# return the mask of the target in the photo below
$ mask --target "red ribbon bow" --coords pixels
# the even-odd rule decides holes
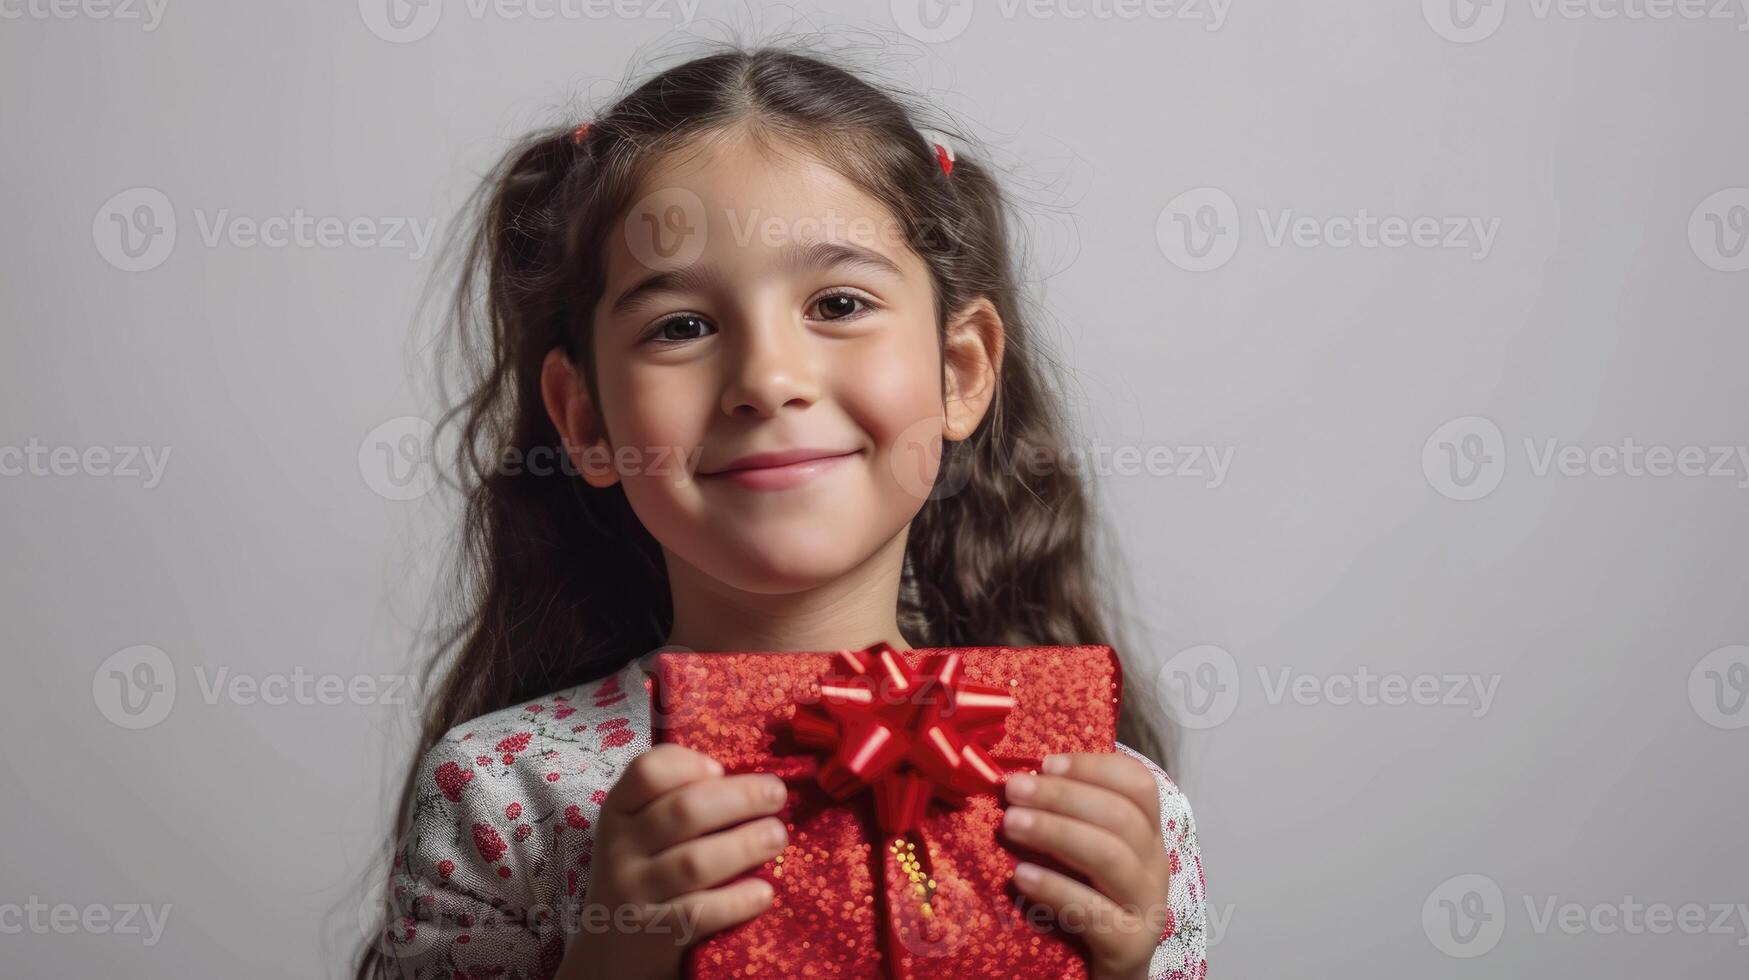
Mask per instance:
[[[792,726],[798,744],[833,750],[815,777],[821,786],[838,802],[865,789],[873,789],[878,826],[887,833],[900,834],[917,828],[932,798],[959,807],[968,795],[996,790],[1006,772],[989,751],[1003,735],[1005,718],[1015,706],[1015,698],[999,688],[963,680],[963,655],[951,651],[930,655],[919,672],[884,640],[865,649],[841,651],[822,683],[819,703],[799,705]]]

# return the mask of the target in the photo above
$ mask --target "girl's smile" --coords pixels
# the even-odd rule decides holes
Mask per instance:
[[[840,453],[830,450],[798,450],[747,457],[719,470],[699,473],[701,477],[712,478],[750,490],[781,490],[802,485],[831,470],[859,454],[861,450]]]

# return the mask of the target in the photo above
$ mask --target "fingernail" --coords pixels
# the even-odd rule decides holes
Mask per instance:
[[[786,785],[781,778],[773,776],[766,780],[766,786],[764,792],[767,801],[773,804],[780,804],[787,800],[788,790]]]
[[[762,831],[762,837],[767,846],[774,848],[784,846],[787,842],[787,831],[785,826],[780,822],[774,820]]]
[[[1008,828],[1015,830],[1024,830],[1032,826],[1036,820],[1032,810],[1021,808],[1011,808],[1006,811],[1005,824]]]
[[[1017,773],[1008,778],[1006,782],[1010,798],[1023,799],[1031,798],[1037,787],[1036,779],[1029,774]]]
[[[1041,771],[1047,774],[1060,774],[1066,771],[1068,767],[1068,759],[1061,755],[1047,755],[1041,762]]]
[[[1036,865],[1026,862],[1018,862],[1015,868],[1014,875],[1017,881],[1026,884],[1034,884],[1040,880],[1040,869]]]
[[[757,885],[754,890],[754,895],[755,899],[761,902],[766,902],[771,900],[774,896],[774,889],[771,883],[762,878],[755,878]]]
[[[719,762],[712,758],[707,758],[707,770],[711,776],[716,777],[724,775],[725,771],[723,766]]]

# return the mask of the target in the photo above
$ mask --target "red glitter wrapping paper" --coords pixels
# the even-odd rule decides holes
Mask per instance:
[[[829,768],[833,750],[803,738],[809,715],[820,715],[822,680],[834,685],[848,656],[881,652],[901,659],[914,671],[951,661],[967,689],[1007,692],[1012,698],[998,725],[980,729],[998,780],[1013,771],[1035,772],[1042,756],[1058,752],[1113,752],[1122,688],[1119,660],[1107,645],[925,648],[896,652],[882,642],[864,651],[790,653],[661,653],[651,665],[653,737],[711,755],[730,773],[774,772],[790,785],[789,801],[778,814],[790,832],[784,853],[751,872],[774,885],[773,905],[760,915],[703,940],[687,952],[688,975],[699,979],[787,975],[828,978],[979,977],[1086,978],[1085,948],[1015,890],[1012,880],[1017,853],[1037,864],[1063,869],[1046,855],[1018,851],[1000,837],[1003,809],[1000,786],[959,794],[941,789],[923,806],[878,802],[878,787],[857,787],[839,800],[821,784],[820,769]]]

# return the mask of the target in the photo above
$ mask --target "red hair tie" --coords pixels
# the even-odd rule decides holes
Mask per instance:
[[[933,149],[936,162],[944,175],[950,175],[954,165],[955,155],[953,143],[945,133],[932,129],[921,129],[920,133]]]
[[[954,164],[954,154],[951,146],[940,142],[935,142],[934,147],[938,164],[944,175],[950,175]]]
[[[591,128],[591,123],[585,122],[575,127],[572,133],[572,142],[576,145],[581,145],[585,140]]]

